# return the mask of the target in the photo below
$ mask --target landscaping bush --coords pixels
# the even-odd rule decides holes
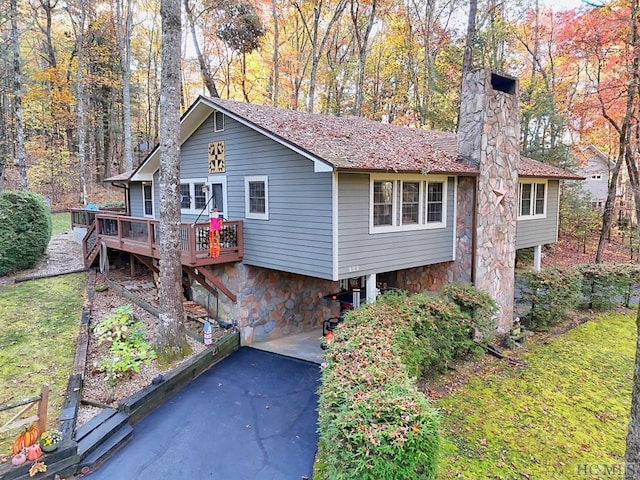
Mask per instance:
[[[109,390],[108,397],[110,402],[113,389],[118,380],[134,372],[139,372],[142,364],[149,364],[156,357],[156,353],[144,339],[143,323],[135,320],[132,305],[124,305],[115,309],[93,328],[99,344],[108,343],[110,356],[101,359],[95,365],[98,370],[106,372]]]
[[[592,264],[576,267],[582,276],[582,290],[583,298],[582,307],[591,309],[604,310],[620,304],[629,307],[631,298],[636,287],[640,282],[640,266],[628,264]]]
[[[334,339],[328,349],[319,396],[319,425],[320,437],[318,457],[324,467],[323,475],[332,480],[388,480],[435,479],[439,446],[438,415],[417,387],[414,378],[410,377],[395,344],[400,327],[407,321],[409,310],[401,308],[406,295],[386,294],[376,303],[363,306],[347,315],[345,322],[334,331]]]
[[[474,329],[471,316],[462,312],[457,304],[444,297],[421,293],[406,298],[404,307],[401,314],[403,318],[398,331],[397,344],[403,361],[410,375],[420,377],[429,374],[445,371],[447,367],[454,358],[460,358],[480,347],[473,341]]]
[[[577,307],[581,300],[582,276],[577,269],[560,269],[552,267],[544,269],[538,272],[530,270],[522,272],[519,277],[524,281],[521,298],[517,300],[519,304],[529,309],[521,319],[523,325],[532,330],[543,331],[567,318],[569,312]]]
[[[494,339],[497,326],[497,317],[498,307],[494,299],[486,292],[480,291],[473,285],[469,283],[452,283],[444,285],[440,293],[447,298],[456,303],[462,312],[471,318],[475,331],[473,339],[484,345],[491,343]]]
[[[317,477],[334,480],[373,480],[434,479],[436,473],[439,448],[438,415],[415,384],[424,374],[445,370],[451,361],[482,349],[473,337],[479,331],[489,337],[488,329],[493,328],[497,306],[488,294],[479,291],[470,284],[452,284],[443,289],[440,295],[429,293],[409,294],[396,290],[380,295],[374,304],[367,304],[347,314],[344,321],[335,329],[328,349],[319,392],[319,444]]]
[[[51,237],[51,218],[43,197],[35,193],[18,191],[5,191],[0,194],[0,241],[0,275],[5,275],[14,271],[32,267],[44,255]]]

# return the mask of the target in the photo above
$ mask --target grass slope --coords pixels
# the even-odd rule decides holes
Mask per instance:
[[[81,310],[85,299],[86,274],[82,273],[31,281],[0,287],[0,404],[18,400],[39,394],[41,384],[47,383],[50,388],[48,426],[56,428],[68,377],[72,372]],[[18,432],[0,433],[0,457],[10,453],[11,442]],[[15,409],[0,413],[0,426],[20,410]]]
[[[71,220],[70,213],[66,212],[57,213],[51,214],[52,228],[52,235],[63,233],[71,230]]]
[[[628,415],[630,404],[635,348],[635,311],[602,315],[554,339],[546,345],[533,345],[520,359],[527,364],[523,367],[509,367],[504,364],[494,373],[475,379],[460,390],[435,402],[442,411],[442,433],[445,438],[439,479],[572,479],[579,478],[581,465],[590,464],[596,466],[591,471],[598,471],[599,466],[623,463]]]

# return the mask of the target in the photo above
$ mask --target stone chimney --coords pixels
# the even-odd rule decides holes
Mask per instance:
[[[486,68],[467,73],[463,80],[460,103],[460,120],[458,130],[458,152],[461,158],[479,164],[479,174],[476,185],[474,269],[473,283],[481,290],[488,292],[499,305],[497,324],[499,334],[512,328],[513,321],[515,282],[514,270],[515,266],[517,205],[518,201],[518,168],[520,156],[520,122],[518,84],[517,79],[492,72]]]

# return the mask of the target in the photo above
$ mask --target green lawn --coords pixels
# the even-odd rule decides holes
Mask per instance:
[[[57,427],[57,418],[61,409],[68,377],[72,372],[81,311],[85,298],[86,273],[82,273],[31,281],[0,287],[0,405],[39,394],[41,384],[47,383],[50,389],[48,426]],[[9,454],[12,441],[19,431],[0,435],[0,457]],[[19,411],[15,409],[0,413],[0,426]]]
[[[443,452],[440,464],[440,479],[553,479],[600,478],[597,472],[613,471],[623,460],[632,384],[635,349],[635,311],[602,315],[554,339],[546,345],[533,345],[520,358],[527,366],[511,367],[503,363],[496,371],[478,377],[458,391],[435,402],[442,413]],[[584,476],[585,465],[589,465],[594,476]]]
[[[51,214],[52,224],[52,233],[53,235],[65,232],[71,230],[70,215],[68,212],[64,212],[58,213]]]

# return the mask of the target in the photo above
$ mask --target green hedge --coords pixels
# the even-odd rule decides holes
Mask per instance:
[[[582,291],[583,299],[581,307],[590,309],[605,310],[618,305],[630,306],[630,301],[636,288],[640,282],[640,266],[629,264],[591,264],[578,266],[577,270],[582,276]]]
[[[529,329],[541,331],[547,330],[551,326],[557,324],[566,319],[570,312],[578,306],[581,300],[582,275],[575,268],[563,269],[552,267],[537,271],[529,270],[522,272],[519,276],[523,281],[522,294],[517,303],[529,311],[521,318],[522,324]]]
[[[463,313],[469,316],[473,324],[475,340],[485,345],[490,343],[494,340],[497,326],[497,317],[498,307],[494,299],[486,292],[480,291],[470,283],[451,283],[444,286],[440,293],[455,303]]]
[[[320,433],[319,456],[325,466],[324,476],[332,480],[408,480],[418,478],[435,479],[439,446],[437,411],[430,406],[401,361],[395,346],[395,337],[401,322],[397,306],[392,303],[377,303],[363,306],[350,314],[334,333],[334,339],[328,350],[319,393],[319,429]]]
[[[416,380],[425,374],[444,369],[453,359],[462,357],[480,348],[474,339],[477,329],[492,323],[496,306],[489,296],[468,285],[450,285],[439,295],[425,293],[410,295],[398,291],[385,293],[373,304],[364,305],[348,314],[344,322],[334,332],[334,338],[328,349],[320,391],[319,410],[319,455],[323,478],[334,480],[376,480],[435,479],[439,449],[438,414],[417,387]]]
[[[542,331],[567,319],[571,312],[579,308],[586,309],[607,310],[621,305],[629,308],[632,299],[637,300],[640,277],[640,266],[632,264],[587,264],[564,269],[546,268],[539,272],[525,271],[518,274],[522,289],[522,295],[517,301],[520,308],[527,311],[521,318],[523,324],[530,329]]]
[[[43,198],[36,193],[16,191],[4,191],[0,196],[0,243],[0,275],[5,275],[14,271],[32,267],[44,255],[51,237],[51,216]]]

